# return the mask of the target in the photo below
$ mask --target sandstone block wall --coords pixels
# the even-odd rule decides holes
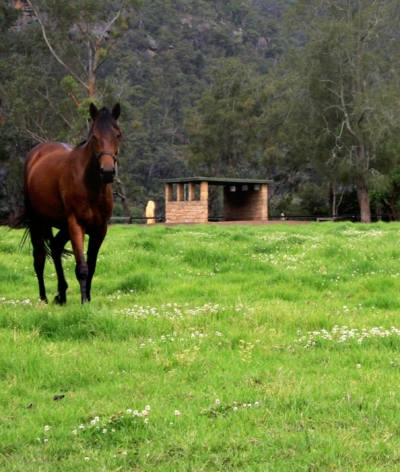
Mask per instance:
[[[183,201],[179,202],[175,201],[166,202],[166,223],[206,223],[208,220],[208,203],[200,201]]]
[[[208,222],[208,182],[201,182],[199,192],[199,199],[196,199],[196,184],[190,183],[185,186],[184,184],[176,184],[175,192],[172,184],[166,184],[166,223],[204,223]]]
[[[235,191],[231,191],[229,186],[224,187],[224,218],[226,221],[239,220],[264,220],[268,219],[268,188],[266,184],[262,184],[260,185],[246,185],[248,186],[237,185]]]

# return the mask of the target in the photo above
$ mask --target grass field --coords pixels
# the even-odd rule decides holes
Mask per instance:
[[[82,306],[72,258],[64,261],[69,285],[67,306],[39,303],[30,247],[19,248],[22,231],[12,231],[0,236],[0,471],[9,471],[351,471],[400,470],[400,420],[396,413],[400,395],[400,224],[315,223],[308,225],[222,226],[214,225],[178,226],[112,226],[101,250],[90,303]],[[49,300],[57,294],[53,265],[46,265],[46,281]]]

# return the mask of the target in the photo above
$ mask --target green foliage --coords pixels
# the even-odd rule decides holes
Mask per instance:
[[[257,159],[263,138],[259,132],[262,125],[262,106],[260,102],[261,85],[248,65],[233,59],[225,62],[213,71],[213,84],[196,104],[195,108],[188,113],[185,125],[190,141],[189,148],[189,165],[203,175],[211,176],[216,175],[249,176],[252,166],[258,169],[256,176],[262,175],[262,169]]]
[[[305,36],[304,47],[297,50],[305,79],[303,95],[310,110],[307,119],[307,129],[310,134],[319,138],[313,149],[316,160],[328,165],[334,174],[333,182],[341,180],[343,168],[347,166],[353,177],[353,184],[357,187],[362,220],[369,221],[368,189],[373,187],[376,170],[387,171],[388,157],[380,155],[378,151],[384,141],[391,140],[391,146],[398,141],[394,133],[399,127],[398,117],[399,113],[397,102],[393,101],[392,92],[396,87],[396,80],[391,72],[398,66],[395,49],[397,25],[394,19],[400,3],[384,1],[379,4],[373,1],[359,2],[354,1],[324,2],[317,1],[308,2],[300,0],[295,3],[289,18],[291,27],[298,24],[298,31]]]
[[[92,98],[86,98],[82,100],[78,109],[80,116],[86,120],[90,120],[90,104],[93,103],[98,106],[99,106],[98,100],[97,102]]]
[[[67,76],[63,78],[61,82],[61,86],[67,93],[70,92],[76,94],[78,90],[78,85],[75,79],[71,76]]]

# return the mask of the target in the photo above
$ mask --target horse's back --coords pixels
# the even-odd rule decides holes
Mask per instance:
[[[30,209],[39,215],[56,220],[63,216],[64,210],[63,200],[60,190],[60,179],[68,165],[68,157],[73,148],[66,144],[54,142],[47,142],[36,145],[28,154],[25,162],[24,183],[24,189],[26,201],[29,202]]]

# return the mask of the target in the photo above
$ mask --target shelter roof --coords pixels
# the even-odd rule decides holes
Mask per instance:
[[[167,184],[182,183],[186,184],[191,183],[207,182],[213,185],[230,185],[253,184],[269,184],[273,183],[273,180],[253,179],[227,178],[200,177],[181,177],[183,178],[165,179],[161,180]]]

